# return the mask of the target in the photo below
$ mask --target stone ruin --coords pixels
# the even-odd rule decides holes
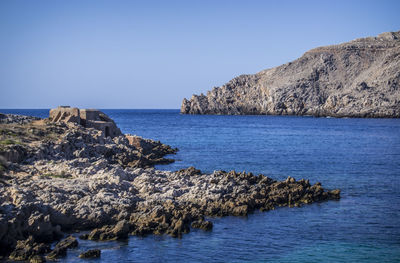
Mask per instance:
[[[120,129],[116,126],[115,122],[104,113],[96,109],[84,109],[72,108],[69,106],[61,106],[50,110],[49,117],[50,121],[56,122],[75,123],[87,128],[93,128],[102,131],[105,137],[111,137],[111,138],[122,135]]]

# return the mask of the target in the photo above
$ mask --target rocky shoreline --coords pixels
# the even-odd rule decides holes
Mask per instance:
[[[342,44],[312,49],[296,60],[274,68],[264,70],[258,73],[238,76],[224,85],[214,88],[206,94],[194,95],[189,99],[182,99],[181,114],[213,114],[236,115],[292,115],[326,117],[358,117],[381,118],[400,118],[400,31],[383,33],[377,36],[358,39]]]
[[[78,237],[95,241],[123,239],[131,235],[167,234],[177,238],[189,232],[192,227],[208,231],[212,230],[212,222],[207,218],[232,215],[237,216],[244,216],[256,210],[266,211],[282,206],[298,206],[321,201],[340,199],[340,190],[325,190],[320,183],[311,184],[308,180],[296,180],[290,177],[283,181],[277,181],[262,175],[253,175],[253,173],[216,171],[210,174],[205,174],[192,167],[175,172],[155,170],[152,166],[156,164],[173,162],[163,156],[174,153],[178,150],[161,143],[131,135],[105,136],[103,131],[71,122],[55,122],[51,119],[40,120],[25,118],[23,122],[17,121],[23,117],[8,116],[0,119],[0,152],[1,158],[0,179],[0,255],[5,259],[38,262],[55,259],[64,256],[68,249],[78,246],[78,239],[70,236],[66,237],[66,233],[73,231],[89,230],[88,234]],[[81,258],[100,257],[101,251],[88,251],[81,254]],[[51,251],[49,244],[61,239]]]

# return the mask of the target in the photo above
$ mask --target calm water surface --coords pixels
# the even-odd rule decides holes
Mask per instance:
[[[254,116],[204,116],[180,115],[178,110],[103,110],[114,119],[123,132],[159,140],[180,150],[175,157],[175,164],[156,167],[165,170],[176,170],[193,165],[204,172],[224,170],[250,171],[257,174],[261,173],[276,179],[284,179],[288,176],[310,179],[311,183],[320,181],[325,188],[341,188],[342,200],[309,205],[298,208],[282,208],[263,213],[257,212],[246,217],[213,218],[214,228],[212,232],[193,231],[179,240],[165,236],[132,237],[124,242],[108,242],[100,243],[81,241],[78,249],[72,251],[62,262],[80,262],[76,255],[89,248],[102,248],[102,258],[92,262],[310,262],[400,262],[400,119],[347,119],[300,117]],[[48,117],[48,110],[0,110],[6,112]]]

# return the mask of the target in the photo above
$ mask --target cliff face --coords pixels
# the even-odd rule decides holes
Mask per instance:
[[[242,75],[237,77],[220,87],[214,88],[205,95],[193,95],[190,100],[184,99],[181,108],[181,113],[188,114],[249,114],[294,115],[302,115],[348,117],[400,117],[400,31],[383,33],[378,36],[358,39],[342,44],[312,49],[296,60],[278,67],[265,70],[253,75]]]

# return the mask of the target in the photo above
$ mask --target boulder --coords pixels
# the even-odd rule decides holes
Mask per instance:
[[[211,231],[213,227],[213,226],[212,222],[203,220],[200,220],[192,222],[191,226],[192,228],[196,228],[201,229],[205,231]]]
[[[17,244],[14,251],[10,254],[9,258],[10,260],[21,261],[25,261],[30,259],[36,256],[36,255],[40,255],[48,252],[50,249],[49,245],[44,244],[35,242],[34,238],[31,235],[29,238],[25,240],[21,240],[17,241]]]
[[[199,170],[194,167],[189,167],[185,169],[182,169],[176,172],[178,175],[185,176],[189,176],[200,175],[202,174],[200,170]]]
[[[46,261],[44,257],[39,255],[34,255],[36,256],[31,257],[29,261],[31,263],[41,263],[46,262]]]
[[[80,258],[99,258],[101,255],[101,250],[97,249],[92,249],[90,250],[89,250],[80,254],[79,257]]]
[[[64,239],[57,243],[54,249],[48,254],[46,258],[52,260],[62,257],[66,255],[67,249],[71,248],[75,248],[78,246],[78,242],[76,238],[72,236],[68,236],[68,237]]]
[[[0,150],[0,157],[4,158],[7,161],[13,163],[18,163],[22,161],[26,158],[27,154],[26,149],[22,146],[18,144],[10,144]]]
[[[89,235],[88,234],[87,239],[97,241],[114,240],[127,238],[130,230],[129,223],[125,220],[121,220],[114,226],[103,226],[102,228],[98,228],[91,231]]]

